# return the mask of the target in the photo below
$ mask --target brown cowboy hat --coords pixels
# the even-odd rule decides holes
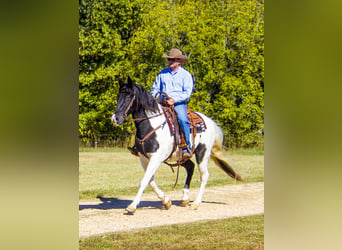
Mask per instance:
[[[168,56],[165,52],[162,57],[165,58],[179,59],[181,63],[184,63],[188,62],[188,57],[187,57],[184,55],[182,53],[179,49],[173,48],[172,48],[169,53],[169,54]]]

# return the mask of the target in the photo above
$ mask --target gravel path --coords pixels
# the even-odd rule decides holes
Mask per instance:
[[[171,224],[187,223],[201,220],[218,219],[245,216],[264,213],[264,183],[253,183],[249,184],[242,184],[207,188],[203,197],[203,201],[198,210],[194,210],[189,207],[180,207],[182,191],[177,191],[167,192],[167,195],[172,199],[173,205],[169,210],[164,210],[160,201],[154,193],[144,194],[137,210],[134,215],[125,215],[125,208],[130,204],[134,197],[104,198],[94,201],[80,202],[79,207],[79,237],[88,237],[92,235],[118,231],[126,231],[134,229],[150,227]],[[195,199],[198,189],[190,189],[190,196],[191,202]]]

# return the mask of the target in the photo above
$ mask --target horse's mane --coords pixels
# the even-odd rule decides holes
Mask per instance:
[[[158,105],[157,101],[153,97],[146,89],[139,85],[134,84],[135,92],[136,99],[138,104],[139,104],[146,110],[148,110],[154,112],[158,112]]]

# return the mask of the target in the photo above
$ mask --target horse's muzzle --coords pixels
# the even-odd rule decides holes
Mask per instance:
[[[111,118],[112,122],[113,122],[114,126],[119,126],[123,124],[125,119],[123,116],[119,115],[117,115],[114,113]]]
[[[111,118],[112,122],[114,125],[115,126],[119,126],[118,122],[117,121],[116,116],[114,113]]]

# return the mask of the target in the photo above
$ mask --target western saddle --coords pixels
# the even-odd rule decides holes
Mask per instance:
[[[177,116],[174,110],[174,105],[168,105],[166,101],[160,101],[166,121],[169,127],[170,133],[175,139],[175,146],[170,156],[177,150],[183,151],[183,149],[187,149],[187,144],[185,140],[184,134],[180,128],[178,121]],[[206,125],[204,121],[200,115],[192,111],[188,108],[187,114],[190,125],[190,129],[192,136],[192,145],[194,145],[196,135],[206,130]],[[186,157],[183,157],[183,154],[179,154],[180,156],[176,163],[172,164],[165,162],[168,165],[172,167],[181,165],[190,158]],[[138,156],[138,153],[134,145],[133,147],[128,147],[132,154]],[[191,156],[194,152],[196,147],[192,147]]]
[[[167,122],[170,130],[170,134],[174,136],[175,138],[175,146],[182,150],[187,148],[187,143],[186,143],[184,134],[180,128],[177,117],[177,115],[174,110],[174,106],[172,105],[173,106],[168,105],[165,101],[161,101],[160,103],[162,106],[165,116]],[[192,136],[192,145],[194,145],[196,134],[202,132],[206,129],[206,125],[204,121],[201,117],[200,115],[195,112],[193,112],[188,108],[187,114],[190,125],[190,129]],[[193,146],[191,154],[194,153],[195,148]]]

